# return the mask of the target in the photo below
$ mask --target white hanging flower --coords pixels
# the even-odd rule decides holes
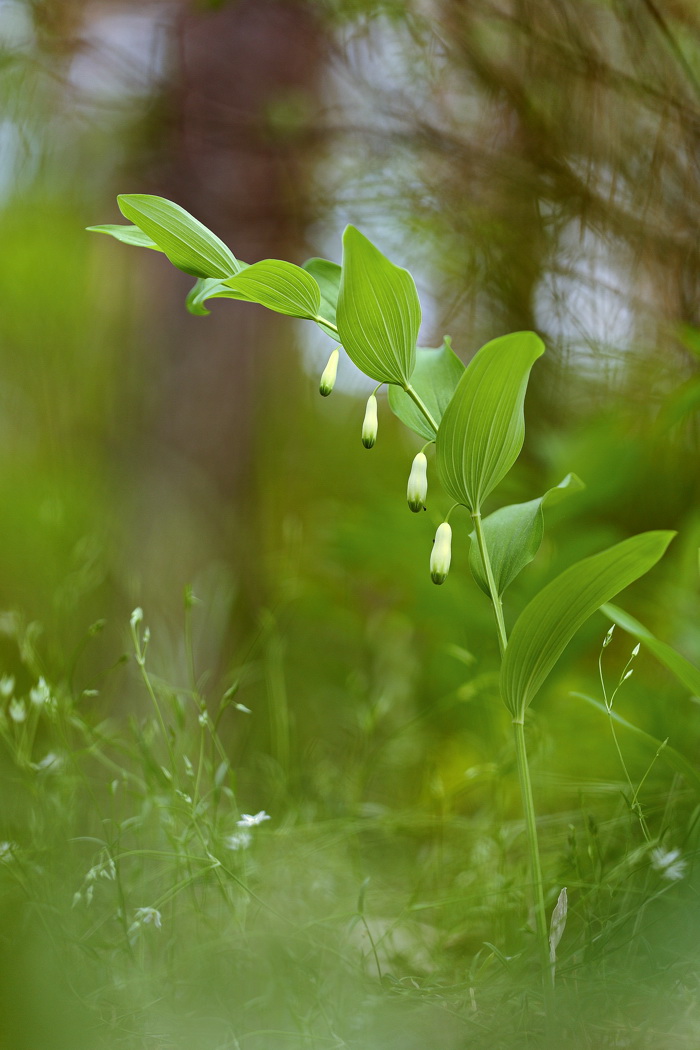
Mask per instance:
[[[451,545],[452,531],[449,523],[444,522],[438,526],[430,559],[430,568],[431,578],[434,583],[439,585],[444,583],[449,571],[451,560]]]
[[[407,487],[407,499],[409,508],[414,512],[418,512],[424,509],[428,489],[427,472],[427,458],[423,452],[418,452],[413,461]]]
[[[322,397],[328,396],[332,391],[336,381],[339,358],[339,349],[337,348],[331,353],[320,380],[319,391]]]
[[[372,394],[368,399],[362,427],[362,443],[365,448],[371,448],[375,445],[378,429],[378,412],[376,395]]]

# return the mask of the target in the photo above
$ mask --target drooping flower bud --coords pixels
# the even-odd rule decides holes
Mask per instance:
[[[331,354],[320,379],[319,391],[322,397],[328,396],[332,391],[335,384],[337,373],[339,357],[339,348],[336,348]]]
[[[377,401],[376,397],[373,393],[368,399],[362,429],[362,444],[368,449],[373,447],[376,440],[378,428]]]
[[[410,510],[414,512],[418,512],[424,509],[428,486],[427,477],[427,458],[423,452],[418,452],[413,461],[407,487],[407,499]]]
[[[430,559],[430,568],[431,578],[434,583],[439,585],[444,583],[449,571],[451,559],[451,545],[452,531],[449,523],[444,522],[438,526]]]

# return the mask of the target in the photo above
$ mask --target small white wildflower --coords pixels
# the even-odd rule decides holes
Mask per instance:
[[[428,489],[427,472],[427,458],[423,452],[418,452],[414,458],[411,469],[407,486],[407,500],[410,510],[417,513],[424,509]]]
[[[59,771],[64,764],[64,757],[53,752],[49,752],[43,759],[36,763],[32,763],[32,768],[40,772],[50,772],[54,773]]]
[[[373,393],[368,399],[363,422],[361,436],[364,447],[369,449],[373,447],[376,441],[378,429],[378,418],[377,401],[376,397]]]
[[[237,826],[242,827],[251,827],[256,826],[271,818],[265,811],[261,811],[254,815],[246,814],[241,814],[241,818],[237,822]]]
[[[142,608],[138,607],[133,610],[130,619],[130,624],[133,630],[142,622],[143,618],[143,612]]]
[[[14,676],[8,675],[3,675],[0,679],[0,697],[3,699],[8,699],[13,695],[15,683],[15,679]]]
[[[77,907],[82,901],[82,895],[80,891],[78,891],[73,895],[72,902],[72,908]]]
[[[209,722],[207,710],[203,710],[198,717],[198,722],[201,727],[206,727]]]
[[[322,396],[326,397],[331,393],[334,387],[337,375],[339,356],[339,348],[337,348],[331,353],[320,380],[319,391]]]
[[[40,677],[38,684],[33,688],[30,691],[29,697],[32,704],[36,706],[42,706],[46,703],[51,700],[51,695],[50,690],[44,678]]]
[[[143,907],[135,910],[133,922],[129,928],[128,933],[130,941],[133,944],[141,930],[147,925],[151,925],[157,929],[162,929],[162,917],[160,911],[152,907]]]
[[[224,841],[226,848],[235,851],[248,849],[252,842],[252,833],[248,830],[242,830],[227,837]]]
[[[432,581],[439,585],[444,583],[449,571],[451,560],[451,545],[452,531],[450,525],[444,521],[437,529],[430,560],[430,572]]]
[[[604,638],[602,647],[605,648],[609,645],[612,639],[615,628],[615,623],[609,629]]]
[[[0,844],[0,863],[8,863],[13,860],[14,855],[18,847],[17,843],[12,841],[2,841]]]
[[[99,873],[99,877],[112,881],[116,880],[116,867],[114,862],[111,858],[107,858],[100,867]]]
[[[633,673],[633,669],[631,667],[625,674],[622,679],[622,682],[626,681]]]
[[[670,881],[677,881],[683,878],[686,872],[687,866],[686,860],[682,858],[681,853],[679,849],[665,850],[661,847],[657,847],[651,851],[651,865],[661,876],[661,877]]]
[[[636,657],[640,651],[641,645],[641,643],[637,643],[637,644],[634,648],[631,655],[632,657]]]
[[[11,719],[16,723],[22,723],[26,720],[27,712],[24,700],[18,699],[14,699],[10,701],[9,710],[9,714]]]
[[[193,765],[190,759],[187,755],[183,755],[183,762],[185,767],[186,773],[188,777],[193,778],[194,776],[194,770]]]
[[[142,925],[152,924],[155,928],[160,929],[162,926],[162,917],[160,911],[152,907],[143,907],[135,910],[135,918]]]

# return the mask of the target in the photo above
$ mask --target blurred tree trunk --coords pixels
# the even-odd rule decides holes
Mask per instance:
[[[309,177],[313,160],[315,99],[324,62],[324,39],[311,2],[306,1],[244,0],[211,10],[197,10],[184,4],[177,20],[175,39],[177,48],[170,87],[156,116],[155,147],[148,163],[147,188],[180,203],[227,242],[237,256],[248,262],[272,256],[302,261],[306,228],[310,220]],[[185,316],[183,298],[186,281],[170,269],[161,276],[172,311],[171,363],[160,426],[164,441],[180,450],[211,478],[223,496],[246,488],[254,461],[251,446],[255,409],[279,321],[263,309],[232,302],[214,302],[211,317],[204,319]],[[287,322],[285,340],[292,341],[291,328]]]

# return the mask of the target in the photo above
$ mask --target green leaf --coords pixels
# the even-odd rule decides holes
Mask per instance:
[[[628,613],[613,604],[607,603],[600,610],[611,620],[645,645],[660,662],[677,677],[680,682],[695,696],[700,698],[700,670],[692,663],[668,644],[658,639],[644,626]]]
[[[212,298],[225,298],[257,303],[278,313],[306,319],[314,319],[318,313],[320,301],[320,291],[315,279],[300,267],[282,260],[266,260],[250,265],[241,262],[239,274],[225,280],[213,279],[199,279],[187,297],[187,306],[191,313],[208,314],[203,302]]]
[[[650,569],[662,556],[675,533],[668,531],[652,531],[630,538],[600,553],[579,561],[550,582],[526,607],[517,620],[505,653],[501,673],[501,689],[504,702],[514,717],[520,720],[568,643],[582,624],[603,604]]]
[[[318,321],[320,328],[335,340],[339,342],[336,321],[336,313],[342,270],[340,264],[321,258],[313,258],[306,261],[301,267],[314,278],[319,286],[321,297],[319,315],[336,326],[336,328],[330,327]]]
[[[351,359],[365,374],[379,382],[395,383],[404,386],[408,384],[415,365],[417,337],[421,319],[420,305],[413,277],[408,271],[393,264],[362,234],[352,226],[347,226],[343,238],[343,265],[337,309],[337,323],[340,341]]]
[[[216,294],[227,297],[257,303],[276,312],[290,316],[307,319],[315,319],[319,314],[321,295],[317,281],[306,271],[297,265],[281,260],[264,260],[247,267],[235,276],[223,282],[228,291]]]
[[[157,196],[142,194],[130,194],[117,197],[119,207],[123,215],[137,226],[154,241],[176,267],[195,277],[227,277],[238,272],[241,267],[227,246],[201,223],[177,204]]]
[[[524,417],[523,406],[530,370],[535,361],[545,351],[542,341],[533,332],[518,332],[495,339],[481,348],[468,366],[445,412],[437,434],[436,449],[438,472],[445,489],[456,502],[468,507],[472,512],[479,511],[483,501],[509,471],[520,452],[524,439]]]
[[[139,227],[134,225],[114,224],[93,225],[85,229],[89,232],[94,232],[103,233],[111,236],[123,243],[141,247],[145,247],[159,251],[163,250],[145,233]]]
[[[416,351],[416,362],[410,383],[439,425],[444,413],[465,370],[464,365],[452,349],[450,337],[445,336],[442,348],[436,349],[418,347]],[[391,385],[388,392],[389,405],[399,419],[418,434],[428,440],[435,440],[436,432],[406,392],[399,386]]]
[[[684,777],[689,785],[693,785],[700,793],[700,775],[694,766],[679,752],[665,741],[661,741],[623,718],[614,710],[610,710],[599,701],[582,693],[575,692],[571,695],[583,700],[620,725],[633,732],[636,737],[653,748],[658,756],[667,762],[670,767]]]
[[[544,531],[543,506],[557,503],[567,496],[582,490],[585,486],[578,476],[570,473],[556,486],[547,491],[542,497],[523,503],[503,507],[483,519],[482,527],[498,593],[502,594],[524,567],[532,561],[540,548]],[[481,557],[475,532],[471,532],[470,568],[477,583],[488,597],[490,592]]]
[[[209,298],[222,294],[226,295],[228,290],[222,281],[218,278],[198,278],[195,284],[186,297],[186,307],[189,312],[198,316],[208,316],[211,312],[204,306],[204,302]]]

